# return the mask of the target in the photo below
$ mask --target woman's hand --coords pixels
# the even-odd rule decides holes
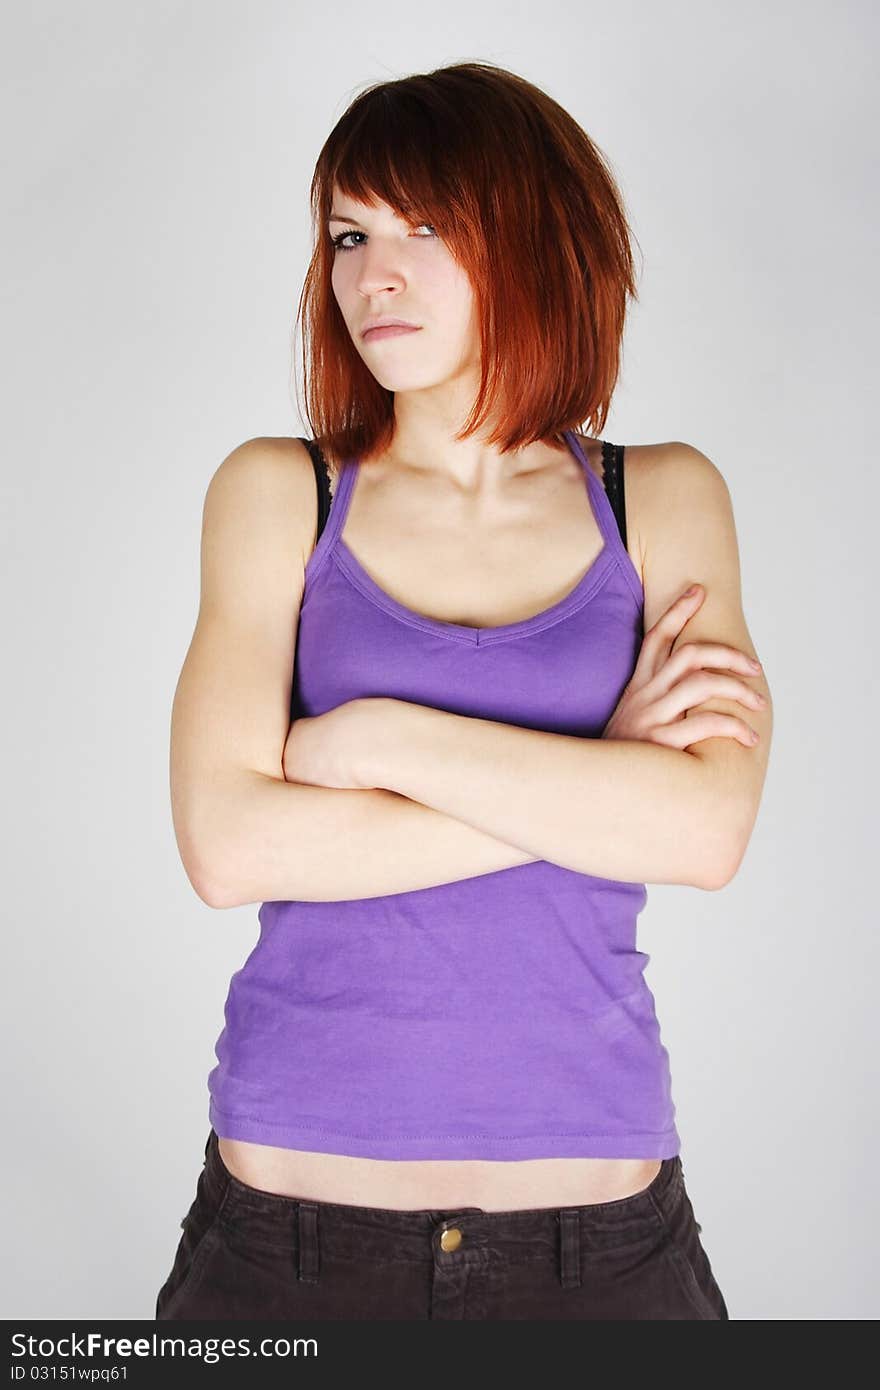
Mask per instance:
[[[603,739],[648,741],[681,750],[710,737],[729,736],[752,748],[758,735],[746,721],[722,712],[704,711],[687,715],[687,711],[713,697],[730,697],[753,709],[764,708],[763,697],[743,680],[705,667],[721,667],[755,676],[761,669],[750,656],[731,646],[705,642],[685,643],[671,656],[671,645],[705,598],[705,590],[699,585],[696,594],[680,596],[645,635],[635,670],[603,732]]]
[[[380,698],[362,698],[346,702],[318,716],[298,718],[291,724],[283,752],[282,767],[285,781],[341,789],[362,789],[375,787],[366,770],[376,740],[384,726],[381,722],[388,702]]]

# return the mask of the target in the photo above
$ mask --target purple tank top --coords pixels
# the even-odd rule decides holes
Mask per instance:
[[[210,1123],[219,1136],[284,1147],[381,1159],[522,1160],[551,1157],[669,1157],[680,1152],[668,1063],[644,970],[651,957],[636,948],[636,920],[646,901],[645,885],[582,874],[542,860],[442,885],[368,899],[265,902],[259,910],[260,938],[230,984],[214,1067],[208,1078]],[[634,668],[643,636],[643,590],[602,484],[595,476],[573,431],[564,436],[583,469],[587,496],[605,543],[598,557],[566,597],[527,620],[483,629],[429,619],[393,599],[363,570],[341,536],[359,465],[349,460],[340,473],[328,521],[308,562],[297,639],[292,714],[317,715],[353,698],[382,695],[509,724],[586,737],[599,737]]]

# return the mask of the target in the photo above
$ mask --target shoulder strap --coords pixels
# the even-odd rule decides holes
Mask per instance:
[[[602,441],[603,482],[606,494],[615,517],[624,546],[627,544],[624,479],[624,446]],[[327,464],[316,440],[299,437],[309,451],[315,473],[318,498],[318,520],[316,540],[320,538],[328,517],[332,500]]]
[[[606,494],[615,516],[624,547],[627,545],[624,482],[624,446],[602,441],[603,482]]]
[[[328,517],[331,503],[330,481],[326,461],[315,439],[297,437],[303,442],[310,453],[315,474],[318,497],[318,519],[316,541],[321,535]]]

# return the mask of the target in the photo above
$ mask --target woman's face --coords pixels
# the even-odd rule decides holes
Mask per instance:
[[[409,226],[387,203],[363,204],[335,189],[328,229],[331,238],[341,242],[333,252],[332,288],[354,345],[376,380],[391,393],[434,387],[475,371],[479,364],[479,340],[474,298],[469,280],[431,225]],[[361,336],[367,318],[390,315],[416,325],[419,331],[388,336]]]

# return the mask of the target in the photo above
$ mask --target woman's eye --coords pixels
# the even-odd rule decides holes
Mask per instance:
[[[343,251],[348,251],[353,249],[352,247],[343,245],[343,243],[349,236],[358,236],[363,234],[353,229],[342,232],[332,238],[332,243],[335,249]]]
[[[331,239],[333,247],[338,251],[347,252],[356,248],[353,246],[344,244],[349,237],[353,237],[364,236],[365,234],[354,229],[349,229],[338,234]],[[425,228],[430,232],[433,237],[437,235],[435,228],[430,224],[421,224],[417,230]]]

